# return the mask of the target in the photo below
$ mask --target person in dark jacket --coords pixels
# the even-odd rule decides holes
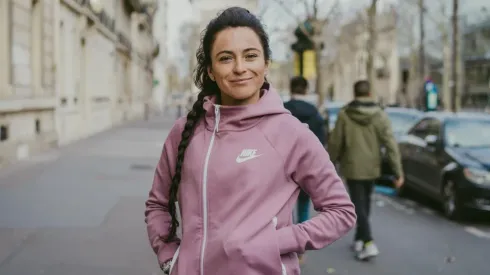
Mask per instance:
[[[392,129],[391,123],[386,113],[374,100],[371,95],[369,82],[364,80],[354,83],[354,93],[355,99],[340,111],[333,131],[329,138],[328,147],[330,157],[333,162],[339,161],[342,175],[346,179],[351,198],[356,208],[357,220],[357,228],[353,247],[359,259],[364,260],[378,255],[379,251],[372,238],[369,220],[371,198],[375,181],[381,176],[381,164],[382,160],[381,147],[384,146],[390,164],[396,176],[395,187],[399,188],[404,184],[400,153]]]
[[[308,89],[308,82],[303,76],[292,77],[290,82],[291,100],[284,104],[285,108],[289,110],[293,116],[308,126],[311,131],[316,135],[322,144],[325,144],[325,133],[323,120],[319,112],[315,106],[307,101],[305,97]],[[307,193],[301,190],[297,202],[297,222],[301,223],[309,219],[309,204],[310,199]],[[301,263],[303,260],[303,255],[299,255],[300,261]]]

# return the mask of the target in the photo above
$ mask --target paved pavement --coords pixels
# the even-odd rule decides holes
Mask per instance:
[[[156,259],[148,244],[143,212],[145,200],[152,182],[154,167],[160,155],[163,142],[172,123],[163,119],[155,119],[148,122],[138,122],[103,133],[70,146],[35,157],[29,161],[0,171],[0,275],[22,275],[41,274],[58,275],[159,274]]]
[[[469,218],[464,224],[450,222],[442,216],[436,205],[425,200],[412,200],[383,196],[376,194],[373,209],[372,223],[374,238],[380,249],[380,256],[370,262],[360,262],[353,259],[353,255],[349,247],[353,237],[353,233],[323,250],[309,253],[303,273],[307,275],[326,274],[351,275],[409,275],[413,274],[424,275],[444,274],[449,275],[471,274],[480,275],[490,274],[490,265],[488,255],[490,255],[490,215]]]
[[[33,158],[29,161],[0,171],[0,275],[27,275],[36,274],[59,275],[122,275],[159,274],[155,258],[148,244],[143,215],[145,200],[152,181],[154,167],[160,154],[161,147],[172,121],[159,118],[146,122],[138,122],[106,132],[63,148]],[[490,224],[475,220],[470,224],[457,224],[440,217],[437,212],[424,202],[416,202],[377,195],[373,214],[374,234],[382,253],[374,262],[361,263],[354,260],[349,249],[352,234],[323,250],[309,253],[302,273],[308,275],[324,274],[361,275],[400,275],[467,274],[482,275],[489,274],[490,236]]]

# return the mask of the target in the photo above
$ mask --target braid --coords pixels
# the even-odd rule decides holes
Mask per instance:
[[[172,179],[169,194],[169,199],[168,206],[172,221],[169,234],[165,240],[165,242],[172,242],[176,237],[176,232],[179,225],[177,218],[177,210],[175,204],[178,198],[178,193],[185,153],[190,141],[190,139],[199,120],[204,113],[203,103],[204,105],[204,98],[208,93],[201,91],[198,95],[198,97],[192,108],[187,115],[186,123],[182,132],[181,140],[178,146],[178,150],[175,173]]]

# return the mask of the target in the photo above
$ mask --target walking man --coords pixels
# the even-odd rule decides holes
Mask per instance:
[[[354,100],[345,106],[339,113],[335,127],[329,139],[328,151],[333,162],[339,161],[341,173],[346,180],[351,199],[355,205],[357,217],[357,226],[353,248],[358,259],[365,260],[378,255],[379,251],[373,240],[369,219],[371,199],[375,182],[381,175],[381,147],[384,146],[389,162],[392,167],[396,177],[394,184],[396,188],[400,188],[404,182],[400,155],[396,141],[392,132],[392,127],[387,115],[371,96],[370,86],[369,82],[364,80],[354,83]]]
[[[317,108],[306,100],[305,96],[308,90],[308,82],[303,76],[296,76],[291,79],[290,84],[291,100],[284,104],[285,108],[289,110],[292,114],[294,116],[303,123],[307,124],[309,128],[318,138],[323,145],[325,142],[325,134],[323,120]],[[297,222],[301,223],[309,219],[309,197],[307,193],[301,190],[297,202]],[[301,264],[303,261],[303,255],[299,255]]]

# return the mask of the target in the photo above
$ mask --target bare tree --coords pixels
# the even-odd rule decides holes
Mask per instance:
[[[275,0],[273,1],[278,5],[289,15],[295,20],[296,26],[302,26],[302,23],[307,20],[313,25],[313,34],[305,30],[302,30],[305,35],[313,42],[315,55],[315,64],[316,74],[315,91],[317,94],[317,104],[319,108],[322,105],[324,100],[326,91],[323,86],[323,80],[319,73],[321,70],[321,58],[322,44],[324,37],[324,30],[326,29],[326,25],[330,23],[339,13],[339,8],[340,0],[314,0],[310,1],[306,0],[297,1]],[[297,7],[298,4],[302,4],[304,9],[303,14],[297,14],[293,12],[293,9]],[[325,14],[321,14],[320,7],[328,6],[329,1],[331,6],[327,9]],[[288,31],[293,31],[293,29]]]
[[[377,13],[377,6],[378,0],[371,0],[371,3],[367,13],[368,15],[368,22],[367,26],[368,28],[368,40],[367,51],[368,55],[366,67],[366,71],[368,75],[368,79],[372,86],[374,85],[376,78],[375,72],[374,63],[375,54],[377,50],[377,27],[376,23]]]
[[[451,103],[451,96],[450,91],[452,62],[451,59],[451,32],[449,22],[448,7],[449,3],[445,0],[437,0],[436,10],[429,10],[423,6],[423,11],[429,22],[435,25],[437,33],[434,39],[427,41],[427,45],[441,50],[442,54],[442,66],[443,66],[441,94],[442,98],[442,104],[445,110],[449,110]],[[418,0],[411,0],[404,2],[408,5],[417,6],[421,5]],[[418,79],[419,90],[422,84],[423,79]]]
[[[170,92],[172,94],[179,91],[180,85],[179,81],[180,81],[179,73],[178,70],[177,66],[173,63],[170,63],[167,69],[167,81]]]

